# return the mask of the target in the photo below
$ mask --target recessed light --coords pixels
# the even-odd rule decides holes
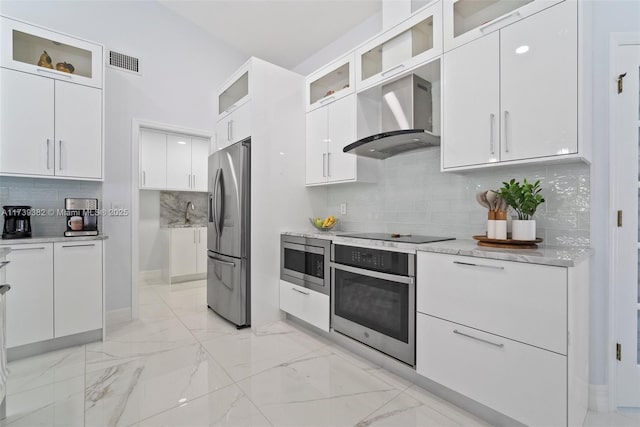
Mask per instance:
[[[178,141],[177,143],[181,145],[186,145],[186,142],[184,141]]]
[[[525,45],[523,45],[516,48],[515,52],[518,54],[523,54],[529,51],[529,46]]]
[[[375,152],[376,150],[372,148],[373,149],[368,150],[371,152]]]

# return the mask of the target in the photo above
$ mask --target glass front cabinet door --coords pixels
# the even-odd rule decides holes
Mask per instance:
[[[321,106],[326,105],[351,93],[354,91],[354,56],[352,51],[351,53],[342,57],[323,67],[307,77],[306,82],[306,99],[307,111],[310,111]]]

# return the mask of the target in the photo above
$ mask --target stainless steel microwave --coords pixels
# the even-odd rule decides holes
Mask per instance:
[[[310,238],[286,235],[281,235],[281,262],[280,279],[328,295],[330,294],[330,252],[331,240]]]

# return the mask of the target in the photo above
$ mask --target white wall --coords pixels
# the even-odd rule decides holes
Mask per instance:
[[[0,13],[100,43],[111,49],[139,57],[141,62],[142,77],[107,67],[105,89],[106,115],[106,164],[102,206],[108,208],[115,205],[131,208],[131,162],[130,157],[132,117],[191,128],[213,130],[217,109],[215,103],[215,90],[247,57],[204,32],[194,27],[156,2],[144,1],[0,1]],[[136,211],[127,217],[104,217],[103,230],[110,237],[106,244],[106,310],[124,309],[131,306],[131,237],[132,221],[139,217]]]
[[[160,225],[160,191],[150,190],[139,191],[139,226],[138,230],[139,236],[139,271],[155,271],[160,270],[164,267],[162,262],[165,257],[164,252],[168,250],[158,243],[162,240]]]

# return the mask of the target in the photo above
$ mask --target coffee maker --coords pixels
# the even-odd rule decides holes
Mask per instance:
[[[65,209],[67,217],[67,229],[63,235],[70,237],[77,236],[94,236],[99,234],[98,229],[98,218],[99,214],[98,205],[98,199],[82,198],[65,198]]]
[[[31,224],[30,222],[31,206],[3,206],[3,210],[4,224],[3,228],[2,239],[28,238],[32,236]]]

